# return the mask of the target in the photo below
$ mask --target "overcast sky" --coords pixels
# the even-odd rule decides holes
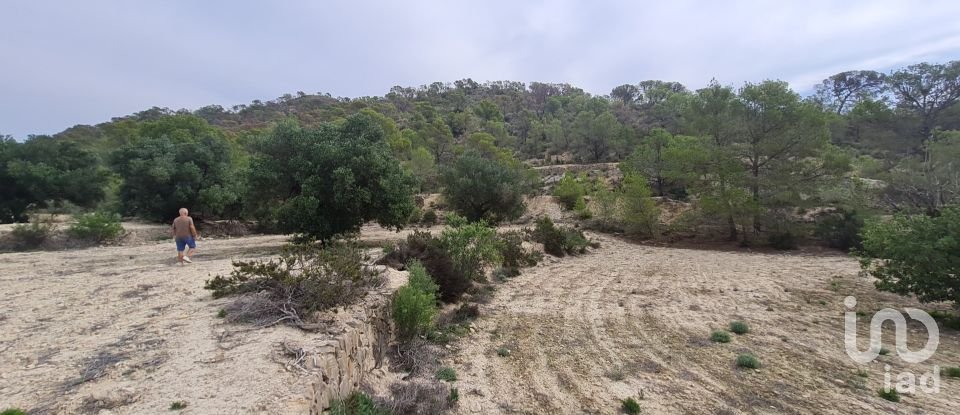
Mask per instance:
[[[461,79],[566,82],[605,96],[614,86],[649,79],[680,81],[692,89],[704,86],[712,77],[730,86],[765,79],[783,79],[804,94],[825,77],[844,70],[865,69],[887,70],[922,61],[944,62],[960,58],[960,1],[554,1],[446,0],[424,1],[85,1],[3,0],[0,4],[0,132],[22,139],[29,134],[51,134],[76,124],[94,124],[154,106],[195,109],[208,104],[233,105],[295,92],[327,92],[335,96],[383,95],[394,85],[412,86]]]

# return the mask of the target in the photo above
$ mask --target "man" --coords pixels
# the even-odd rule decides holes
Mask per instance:
[[[196,246],[195,239],[199,237],[192,218],[188,214],[188,210],[182,207],[179,211],[179,217],[173,220],[172,231],[176,243],[178,255],[178,260],[181,265],[192,262],[190,258],[196,250]],[[184,250],[188,247],[189,247],[185,254]]]

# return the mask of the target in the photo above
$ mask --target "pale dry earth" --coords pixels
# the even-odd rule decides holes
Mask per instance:
[[[845,354],[843,339],[844,297],[853,294],[859,299],[858,309],[869,314],[884,307],[918,306],[907,298],[875,292],[870,279],[859,276],[857,261],[830,251],[787,253],[681,249],[637,245],[609,236],[591,235],[602,247],[582,256],[548,261],[499,286],[493,301],[481,308],[482,316],[475,324],[476,332],[461,341],[448,362],[458,370],[461,414],[620,414],[621,399],[636,398],[645,414],[831,414],[919,413],[950,414],[960,413],[960,380],[943,377],[939,394],[916,393],[895,405],[876,396],[884,380],[884,365],[891,364],[893,373],[931,371],[933,365],[960,366],[960,334],[951,330],[942,330],[940,347],[932,359],[919,365],[904,364],[894,353],[860,367]],[[710,331],[725,328],[733,320],[744,320],[753,330],[727,344],[711,343]],[[736,369],[734,360],[741,352],[753,352],[763,364],[759,370]],[[910,325],[910,347],[917,351],[928,338],[920,323]],[[866,339],[866,317],[861,317],[861,341]],[[891,329],[884,343],[893,351]],[[857,374],[858,367],[867,372],[867,379]],[[499,349],[509,350],[509,356],[500,356]]]
[[[167,413],[173,401],[187,402],[186,414],[298,414],[307,413],[309,377],[285,366],[280,343],[316,344],[326,333],[307,333],[284,325],[261,329],[224,323],[217,315],[228,299],[213,300],[203,284],[214,275],[230,273],[232,261],[272,257],[287,240],[282,236],[253,236],[229,239],[201,239],[192,265],[179,266],[165,226],[124,223],[128,233],[138,235],[133,245],[97,247],[90,249],[0,254],[0,348],[0,409],[16,407],[41,413],[142,414]],[[410,230],[399,233],[368,225],[364,230],[364,242],[372,246],[404,237]]]

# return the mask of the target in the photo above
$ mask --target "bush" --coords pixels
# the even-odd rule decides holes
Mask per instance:
[[[486,278],[483,273],[487,266],[497,264],[501,262],[500,246],[495,230],[481,223],[468,223],[461,217],[452,214],[448,219],[450,227],[444,230],[438,238],[427,232],[416,231],[397,247],[395,251],[381,260],[380,264],[390,264],[396,267],[413,259],[419,260],[438,286],[441,299],[446,302],[455,302],[476,281],[482,281]]]
[[[121,218],[119,214],[103,212],[93,212],[80,215],[74,224],[70,227],[69,232],[76,237],[96,242],[101,242],[114,239],[121,235],[124,230],[121,224]]]
[[[746,322],[740,321],[734,321],[730,323],[730,331],[736,334],[740,335],[745,334],[750,332],[750,329]]]
[[[899,392],[894,388],[888,389],[882,388],[878,390],[878,396],[882,398],[891,402],[900,402],[901,398]]]
[[[796,249],[798,245],[797,239],[793,232],[789,231],[777,231],[767,235],[767,244],[774,249],[783,250],[789,250]]]
[[[579,182],[573,173],[567,172],[556,185],[553,191],[553,195],[561,206],[567,210],[572,210],[576,207],[578,203],[583,204],[583,198],[586,193],[585,186]]]
[[[533,190],[533,181],[528,170],[515,161],[485,158],[476,152],[469,152],[454,162],[452,166],[444,171],[441,178],[443,196],[451,208],[472,221],[488,220],[494,223],[519,218],[525,210],[523,198]]]
[[[418,262],[414,261],[408,266],[409,274],[409,281],[395,292],[392,305],[392,315],[397,328],[398,336],[401,340],[408,340],[418,335],[426,333],[433,325],[433,320],[437,313],[437,302],[436,295],[438,287],[427,273],[426,269]]]
[[[814,236],[826,242],[828,246],[845,251],[856,248],[857,249],[862,248],[862,239],[860,234],[864,224],[863,219],[854,211],[839,210],[837,213],[829,215],[818,220],[814,232]]]
[[[424,212],[422,216],[422,223],[426,225],[430,225],[431,226],[437,223],[438,217],[435,210],[429,209]]]
[[[382,285],[384,280],[380,272],[365,265],[369,259],[359,245],[353,242],[337,242],[324,247],[316,245],[289,245],[284,247],[279,259],[266,261],[237,261],[233,264],[235,268],[228,277],[219,275],[206,282],[205,289],[212,290],[214,298],[244,294],[253,296],[238,310],[227,310],[227,318],[231,321],[251,321],[262,324],[284,322],[306,328],[305,320],[314,312],[352,303],[366,294],[369,289]]]
[[[625,232],[629,235],[637,237],[651,238],[657,236],[659,220],[659,210],[651,197],[651,193],[646,180],[643,176],[633,174],[625,176],[621,190],[622,212],[622,220]]]
[[[173,411],[177,411],[185,409],[188,405],[187,402],[183,401],[176,401],[171,403],[169,409]]]
[[[943,209],[939,217],[919,216],[898,216],[888,221],[869,221],[863,230],[863,248],[854,252],[859,258],[861,267],[872,276],[877,278],[876,285],[878,289],[904,295],[915,294],[921,302],[952,301],[954,305],[960,305],[960,257],[955,253],[960,252],[960,207]]]
[[[53,235],[57,228],[55,224],[49,221],[38,220],[27,224],[18,224],[13,227],[11,233],[15,249],[21,250],[38,248],[42,245]]]
[[[455,389],[449,388],[440,382],[434,381],[427,382],[419,381],[395,382],[390,387],[391,397],[382,407],[390,410],[389,413],[398,414],[437,415],[445,413],[456,400],[454,398],[458,396]]]
[[[9,408],[0,412],[0,415],[27,415],[27,412],[22,410],[18,408]]]
[[[422,220],[422,211],[418,208],[414,208],[409,217],[407,221],[407,223],[412,224],[417,224],[421,222]]]
[[[628,414],[635,415],[639,414],[641,410],[639,403],[633,398],[629,398],[622,400],[622,407],[624,411]]]
[[[739,354],[736,360],[736,366],[743,368],[756,369],[760,368],[761,365],[757,357],[749,353]]]
[[[954,378],[960,378],[960,367],[947,367],[945,370],[945,374],[947,377]]]
[[[353,392],[346,400],[334,402],[330,409],[330,415],[390,415],[391,411],[383,407],[372,399],[370,396],[362,392]]]
[[[534,230],[530,231],[532,239],[544,245],[544,250],[548,253],[558,257],[562,257],[567,254],[576,254],[585,253],[587,247],[591,245],[582,232],[574,229],[563,227],[556,227],[549,217],[544,217],[537,220]]]
[[[711,341],[719,343],[729,343],[731,340],[730,334],[725,331],[718,330],[712,332],[710,337]]]
[[[535,266],[542,259],[542,255],[537,251],[527,250],[523,248],[522,244],[524,240],[524,233],[520,231],[508,231],[499,234],[499,249],[502,260],[502,269],[505,276],[512,277],[519,274],[519,269],[526,267]]]

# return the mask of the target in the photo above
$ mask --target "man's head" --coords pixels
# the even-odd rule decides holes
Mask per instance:
[[[179,215],[183,217],[188,216],[189,211],[185,208],[180,208],[179,211]]]

